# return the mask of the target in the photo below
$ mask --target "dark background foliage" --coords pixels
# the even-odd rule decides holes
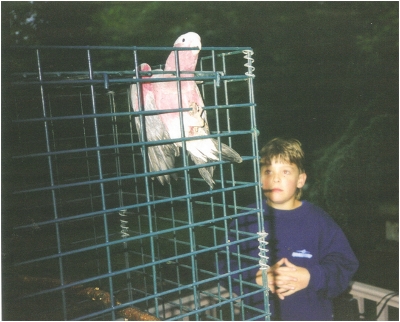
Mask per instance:
[[[374,264],[389,260],[391,285],[398,286],[398,245],[388,244],[381,232],[387,218],[398,221],[398,60],[398,2],[151,2],[2,2],[2,51],[3,83],[11,65],[7,50],[9,45],[108,45],[171,46],[179,34],[194,30],[201,35],[203,46],[251,46],[255,53],[255,96],[260,146],[275,136],[296,137],[303,143],[307,156],[308,184],[304,196],[326,209],[342,225],[362,261],[372,247],[381,251],[379,257],[371,258]],[[366,272],[358,274],[367,275],[372,283],[379,284],[379,278],[373,278],[373,265],[369,256]],[[122,65],[125,57],[116,56],[106,63],[109,67]],[[7,124],[3,122],[3,146],[8,143]],[[165,58],[162,52],[159,57],[152,57],[154,63],[164,62]],[[9,115],[2,109],[4,121]],[[391,284],[396,277],[397,283]]]

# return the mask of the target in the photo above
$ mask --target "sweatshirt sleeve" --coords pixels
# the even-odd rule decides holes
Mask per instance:
[[[319,239],[319,247],[320,255],[318,264],[309,267],[310,277],[309,287],[320,293],[328,298],[334,298],[344,291],[348,286],[351,279],[358,268],[359,263],[351,248],[345,235],[338,225],[331,219],[328,222]]]
[[[220,252],[218,265],[219,269],[219,274],[222,275],[229,273],[229,278],[223,278],[219,281],[228,289],[230,282],[231,284],[233,292],[239,295],[243,292],[240,287],[239,279],[249,282],[254,280],[257,269],[250,269],[250,267],[258,265],[257,257],[253,258],[258,252],[257,236],[252,238],[250,235],[253,229],[253,226],[258,223],[250,219],[242,217],[238,219],[238,223],[237,227],[233,221],[229,228],[228,240],[221,241],[221,244],[227,243],[229,246]],[[240,240],[251,238],[245,242]]]

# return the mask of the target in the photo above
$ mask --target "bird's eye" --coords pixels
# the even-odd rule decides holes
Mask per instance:
[[[184,39],[183,37],[182,42],[185,42],[185,38]]]

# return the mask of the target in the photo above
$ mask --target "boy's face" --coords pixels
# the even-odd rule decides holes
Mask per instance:
[[[261,181],[264,194],[267,198],[268,205],[276,209],[288,210],[293,209],[301,205],[301,202],[295,198],[297,190],[297,188],[301,188],[304,186],[306,179],[306,173],[300,173],[298,168],[295,164],[291,164],[275,158],[271,160],[271,165],[263,165],[261,168]]]

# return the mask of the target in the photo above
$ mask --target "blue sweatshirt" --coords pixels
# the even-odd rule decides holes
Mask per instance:
[[[332,299],[344,291],[348,286],[351,279],[358,267],[358,262],[342,230],[324,210],[304,200],[301,206],[292,210],[279,210],[268,207],[263,201],[265,232],[269,233],[266,239],[268,243],[267,248],[268,264],[271,266],[282,258],[286,258],[295,265],[307,268],[310,274],[310,279],[308,287],[281,300],[270,292],[270,308],[272,320],[333,320]],[[255,233],[259,231],[257,214],[238,217],[239,231]],[[258,240],[254,239],[240,244],[240,253],[258,258]],[[264,305],[262,292],[253,296],[245,298],[245,304],[262,309]],[[242,272],[242,278],[246,281],[255,283],[255,278],[258,268]],[[237,256],[231,256],[230,265],[230,271],[238,270]],[[231,223],[230,227],[229,238],[231,242],[236,240],[235,223]],[[245,256],[241,261],[241,267],[254,266],[255,261],[246,261]],[[220,273],[226,272],[226,261],[220,261]],[[232,289],[236,294],[240,294],[240,289],[238,284]],[[230,248],[230,253],[238,252],[235,245]],[[245,286],[242,294],[248,293]],[[249,208],[256,208],[255,204],[249,206]],[[247,237],[239,234],[239,238]],[[250,320],[251,315],[245,317]]]

